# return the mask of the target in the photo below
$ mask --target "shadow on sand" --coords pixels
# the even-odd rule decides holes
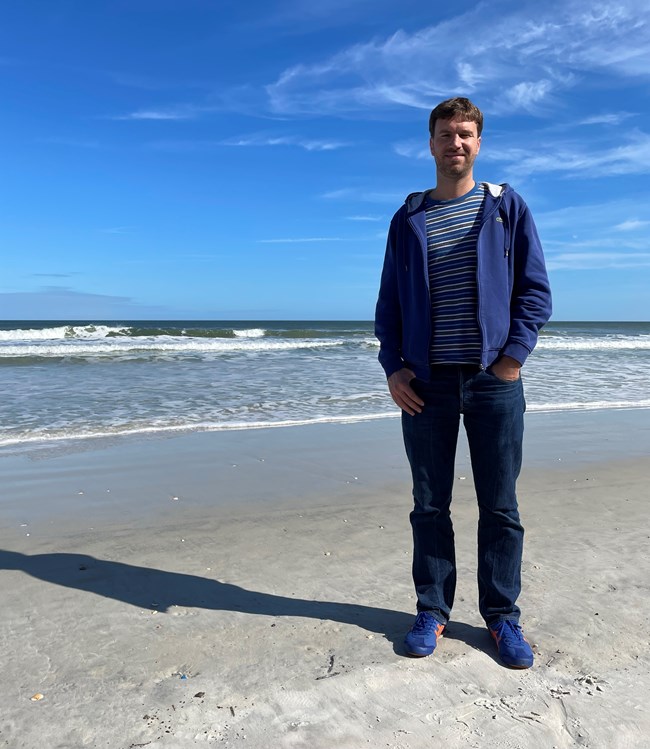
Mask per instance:
[[[384,636],[393,644],[396,653],[403,654],[403,637],[413,621],[413,614],[356,604],[295,598],[248,590],[236,585],[193,575],[137,566],[98,559],[88,555],[69,553],[56,553],[31,555],[0,549],[0,569],[21,571],[45,582],[92,593],[124,602],[142,609],[155,609],[162,613],[175,606],[237,612],[255,615],[302,617],[350,624]],[[447,630],[447,638],[462,640],[474,648],[485,649],[485,630],[458,622],[454,622]]]

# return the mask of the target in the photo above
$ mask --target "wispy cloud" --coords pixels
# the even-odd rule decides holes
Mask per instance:
[[[191,107],[176,109],[140,109],[124,115],[119,115],[111,117],[110,119],[121,121],[141,121],[146,120],[161,121],[186,120],[194,118],[197,114],[197,110]]]
[[[608,141],[602,142],[579,140],[566,140],[562,142],[537,143],[535,149],[531,149],[530,145],[501,149],[490,147],[482,150],[482,158],[504,164],[510,176],[527,176],[534,173],[554,173],[561,176],[576,177],[599,177],[619,175],[647,174],[650,169],[650,134],[637,130],[625,132],[623,145],[613,146],[607,145]]]
[[[578,125],[617,125],[634,116],[634,113],[624,112],[618,113],[609,113],[592,116],[579,121]]]
[[[346,219],[348,220],[360,222],[376,222],[385,220],[383,216],[369,215],[355,215],[353,216],[347,216]]]
[[[536,213],[536,220],[545,250],[549,270],[645,268],[650,264],[650,237],[646,228],[650,223],[650,206],[647,195],[636,195],[637,199],[617,200],[596,204],[568,206],[554,211]],[[629,219],[634,214],[648,217]]]
[[[616,77],[632,75],[648,78],[650,74],[647,51],[650,46],[650,6],[643,0],[605,0],[594,6],[582,0],[554,1],[542,5],[502,3],[498,14],[490,3],[482,3],[466,13],[414,32],[398,31],[389,37],[352,45],[316,63],[296,65],[285,70],[266,90],[273,111],[287,114],[338,114],[404,106],[428,109],[436,99],[453,93],[480,94],[482,107],[489,111],[521,111],[540,114],[557,94],[579,85],[588,86],[604,74]]]
[[[628,269],[646,267],[650,267],[650,253],[620,253],[616,252],[602,253],[595,253],[562,253],[554,256],[547,261],[547,266],[550,271],[561,270],[591,270],[614,269]]]
[[[250,84],[214,89],[207,94],[203,93],[194,100],[149,106],[138,107],[128,112],[109,116],[103,118],[118,121],[177,121],[197,120],[206,115],[212,115],[225,112],[231,113],[235,112],[259,119],[275,121],[283,121],[287,119],[283,114],[271,112],[260,101],[260,89]],[[197,84],[189,82],[183,89],[187,95],[187,89],[210,88],[208,84]],[[180,88],[180,84],[161,85],[157,88]]]
[[[587,203],[583,205],[570,205],[551,211],[535,211],[535,217],[538,225],[555,234],[561,232],[576,239],[581,231],[591,232],[593,236],[604,237],[610,232],[617,232],[611,236],[618,242],[625,241],[629,238],[621,238],[620,233],[622,226],[629,230],[642,229],[650,220],[650,196],[646,193],[636,193],[634,198],[605,201],[598,203]],[[650,236],[643,232],[637,236],[644,237],[650,251]]]
[[[274,136],[257,134],[248,136],[240,136],[219,140],[205,140],[169,139],[153,141],[147,144],[148,148],[160,151],[179,152],[192,152],[211,151],[226,147],[275,147],[279,146],[300,148],[309,152],[324,152],[337,150],[348,146],[351,144],[340,141],[304,138],[299,136]]]
[[[631,219],[623,222],[619,224],[614,227],[616,230],[621,231],[628,232],[643,228],[650,225],[650,220],[643,220]]]
[[[547,100],[550,93],[554,91],[558,86],[557,82],[552,81],[548,79],[544,79],[536,81],[523,81],[510,87],[505,93],[506,108],[510,107],[516,110],[528,111],[534,114],[537,110],[539,105]]]
[[[429,147],[422,143],[426,144],[426,140],[424,138],[420,141],[414,141],[402,142],[394,144],[393,147],[394,152],[403,157],[409,158],[430,160],[432,158]]]
[[[294,146],[302,148],[308,151],[328,151],[335,150],[349,146],[351,144],[343,141],[312,139],[292,135],[278,136],[257,133],[248,135],[233,137],[220,141],[220,145],[226,146],[243,147]]]
[[[141,107],[125,114],[108,117],[113,120],[130,121],[150,120],[157,121],[192,120],[204,114],[218,112],[224,109],[224,100],[225,94],[203,96],[199,101],[175,103],[163,106],[147,107]],[[230,98],[234,97],[236,93],[234,89],[230,94]]]

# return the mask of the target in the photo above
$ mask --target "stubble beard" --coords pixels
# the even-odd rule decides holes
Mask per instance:
[[[439,173],[448,178],[457,180],[462,179],[470,175],[472,171],[475,158],[469,157],[465,154],[461,154],[463,157],[463,161],[459,163],[448,163],[444,157],[437,164],[437,168]]]

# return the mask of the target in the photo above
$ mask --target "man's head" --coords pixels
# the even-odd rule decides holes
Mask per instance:
[[[480,148],[483,117],[479,109],[466,98],[458,97],[441,102],[432,112],[430,116],[430,151],[436,162],[438,177],[457,182],[472,177],[473,165]]]
[[[431,138],[435,138],[435,129],[437,120],[456,120],[476,123],[477,135],[481,137],[483,126],[483,114],[469,99],[462,97],[456,97],[444,101],[439,104],[432,110],[429,120],[429,130]]]

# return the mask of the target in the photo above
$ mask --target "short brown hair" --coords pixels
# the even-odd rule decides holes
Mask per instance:
[[[483,125],[483,114],[469,99],[462,97],[455,97],[444,101],[439,104],[432,110],[429,120],[429,131],[432,138],[434,137],[436,121],[440,119],[446,120],[459,119],[463,121],[475,122],[477,126],[477,135],[481,136]]]

